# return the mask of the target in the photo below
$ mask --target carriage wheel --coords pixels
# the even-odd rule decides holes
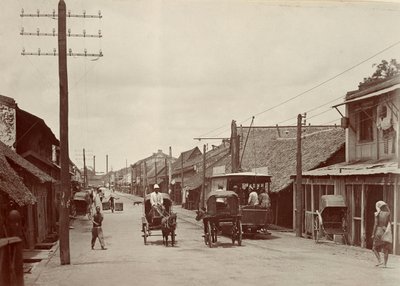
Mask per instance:
[[[211,235],[212,230],[210,221],[207,222],[207,227],[208,231],[206,235],[207,237],[207,242],[209,247],[211,248],[212,246],[212,233]]]
[[[148,244],[147,243],[147,237],[149,232],[148,231],[148,226],[145,224],[143,224],[142,228],[144,241],[144,245]]]
[[[319,219],[318,217],[319,216],[315,217],[314,222],[314,239],[316,243],[318,243],[320,235],[320,228]]]
[[[238,236],[237,241],[238,239],[238,245],[241,246],[242,244],[242,227],[241,220],[238,220],[237,224]]]
[[[175,244],[175,231],[172,231],[171,234],[171,245],[174,246]]]
[[[211,234],[212,238],[212,242],[215,243],[217,242],[218,232],[217,228],[216,227],[215,223],[213,223],[212,226]]]
[[[238,234],[237,236],[238,232],[237,225],[236,221],[232,221],[232,226],[231,235],[232,243],[233,245],[238,238]]]

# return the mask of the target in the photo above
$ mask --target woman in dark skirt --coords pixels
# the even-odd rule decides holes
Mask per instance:
[[[386,203],[382,201],[378,201],[376,204],[376,208],[377,212],[374,213],[375,217],[375,221],[373,230],[372,234],[373,244],[372,250],[377,258],[378,262],[376,266],[382,265],[382,264],[386,267],[388,259],[390,248],[391,250],[391,243],[386,241],[382,240],[382,236],[383,236],[390,221],[390,212],[389,208]],[[382,263],[379,251],[383,251],[384,255],[384,262]]]

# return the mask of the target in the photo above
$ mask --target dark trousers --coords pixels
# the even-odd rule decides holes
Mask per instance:
[[[92,249],[94,246],[97,238],[98,238],[101,246],[103,248],[105,248],[105,244],[103,235],[102,228],[100,227],[93,227],[92,230],[92,238],[91,243]]]

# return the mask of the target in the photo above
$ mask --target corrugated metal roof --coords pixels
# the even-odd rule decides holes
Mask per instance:
[[[400,167],[399,169],[397,161],[391,160],[385,161],[369,161],[349,163],[342,163],[321,168],[301,173],[303,177],[314,177],[337,176],[347,176],[368,175],[391,174],[395,174],[400,175]]]

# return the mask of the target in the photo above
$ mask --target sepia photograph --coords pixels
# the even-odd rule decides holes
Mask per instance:
[[[0,286],[129,285],[150,286],[323,285],[400,285],[400,1],[292,0],[0,0]]]

